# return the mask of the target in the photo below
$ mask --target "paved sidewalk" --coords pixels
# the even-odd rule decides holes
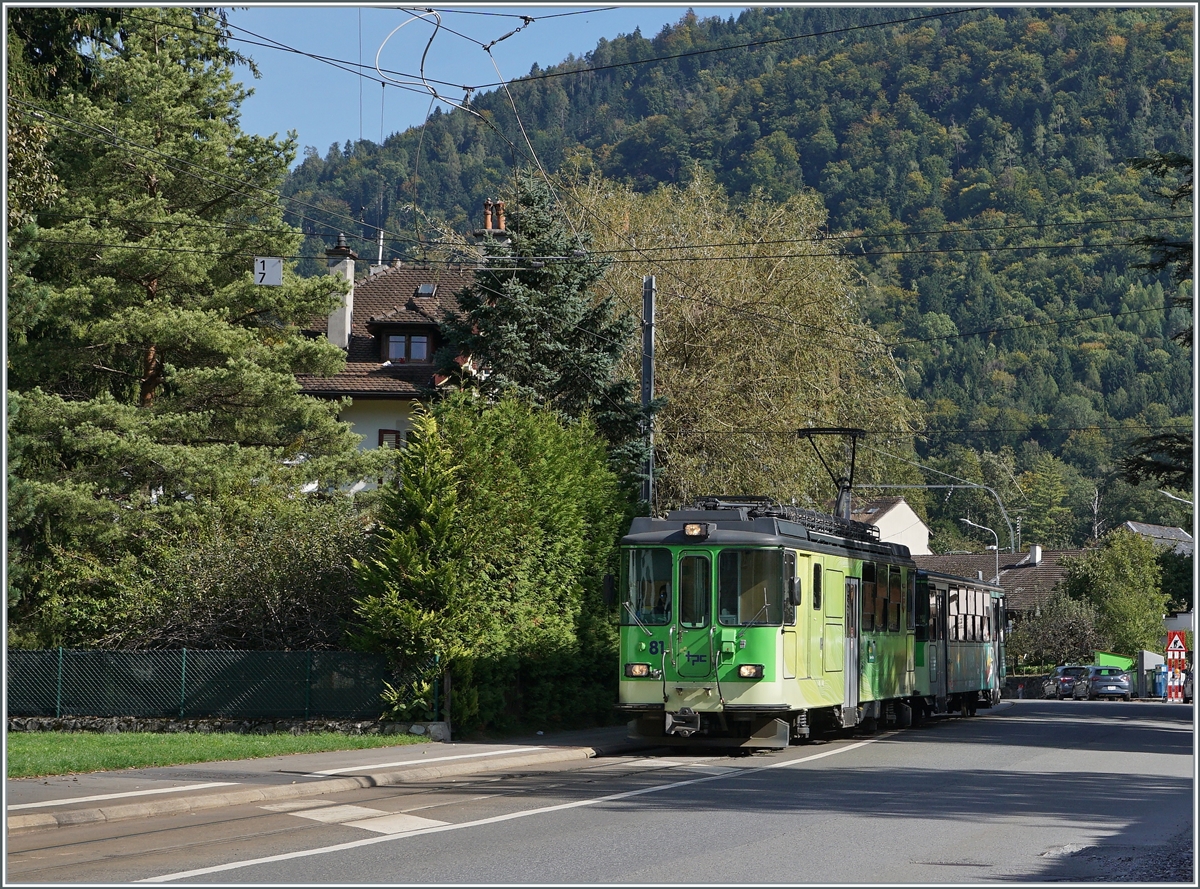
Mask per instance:
[[[7,780],[5,796],[8,833],[48,829],[78,824],[124,820],[264,801],[303,798],[369,787],[390,785],[631,752],[648,746],[627,739],[624,725],[480,743],[428,743],[371,749],[308,754],[41,778]]]

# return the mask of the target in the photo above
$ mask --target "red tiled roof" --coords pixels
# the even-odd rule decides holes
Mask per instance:
[[[304,393],[323,396],[415,398],[431,384],[434,370],[433,364],[383,365],[381,338],[389,327],[396,324],[416,333],[419,327],[433,332],[446,315],[458,311],[457,293],[474,282],[474,270],[466,267],[429,267],[409,265],[393,265],[355,283],[350,341],[345,369],[330,377],[303,374],[296,376]],[[322,336],[327,332],[327,318],[313,321],[309,331]],[[435,285],[433,296],[417,296],[417,288],[426,284]]]
[[[851,520],[872,524],[904,500],[900,497],[884,497],[868,500],[860,500],[856,499],[852,501]]]
[[[1000,553],[1000,585],[1006,591],[1006,605],[1009,611],[1030,611],[1048,599],[1065,575],[1067,569],[1061,560],[1083,554],[1083,550],[1074,549],[1061,551],[1043,550],[1038,564],[1031,563],[1029,552],[1011,553]],[[913,557],[919,568],[972,578],[982,571],[984,580],[991,580],[996,571],[996,555],[992,552],[937,555],[917,555]]]

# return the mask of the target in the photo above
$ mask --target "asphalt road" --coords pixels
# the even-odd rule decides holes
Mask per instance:
[[[253,805],[238,805],[159,818],[68,827],[8,837],[7,882],[374,883],[953,883],[1129,880],[1137,867],[1180,851],[1164,844],[1193,830],[1194,738],[1192,707],[1156,703],[1007,701],[973,719],[943,719],[916,729],[842,738],[751,756],[659,752],[569,761]]]

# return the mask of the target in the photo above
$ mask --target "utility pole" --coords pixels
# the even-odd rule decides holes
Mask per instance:
[[[654,464],[652,419],[649,415],[649,409],[654,397],[654,335],[656,288],[655,276],[649,275],[643,278],[642,358],[641,387],[641,403],[644,418],[643,422],[647,441],[648,453],[643,470],[642,499],[648,503],[653,514],[653,480]]]

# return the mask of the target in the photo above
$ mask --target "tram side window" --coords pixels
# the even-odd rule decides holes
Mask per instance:
[[[951,589],[949,593],[947,614],[948,618],[948,636],[951,641],[959,641],[961,637],[960,591],[957,589]]]
[[[891,566],[889,573],[889,620],[888,627],[890,631],[896,632],[900,631],[900,619],[902,596],[902,582],[900,569],[896,566]]]
[[[877,580],[877,588],[874,613],[875,631],[883,631],[887,629],[888,581],[889,565],[878,565]]]
[[[907,575],[907,619],[907,630],[916,630],[918,626],[917,612],[916,580],[915,573],[910,570]]]
[[[624,564],[621,576],[622,592],[622,622],[627,624],[640,622],[644,624],[661,625],[668,623],[671,617],[671,607],[672,559],[670,551],[665,549],[640,549],[626,551],[623,557]]]
[[[813,606],[814,610],[821,610],[822,586],[822,566],[818,563],[814,564],[813,575]]]
[[[862,566],[862,630],[867,631],[875,631],[875,626],[874,616],[876,591],[876,565],[872,562],[864,562]]]

